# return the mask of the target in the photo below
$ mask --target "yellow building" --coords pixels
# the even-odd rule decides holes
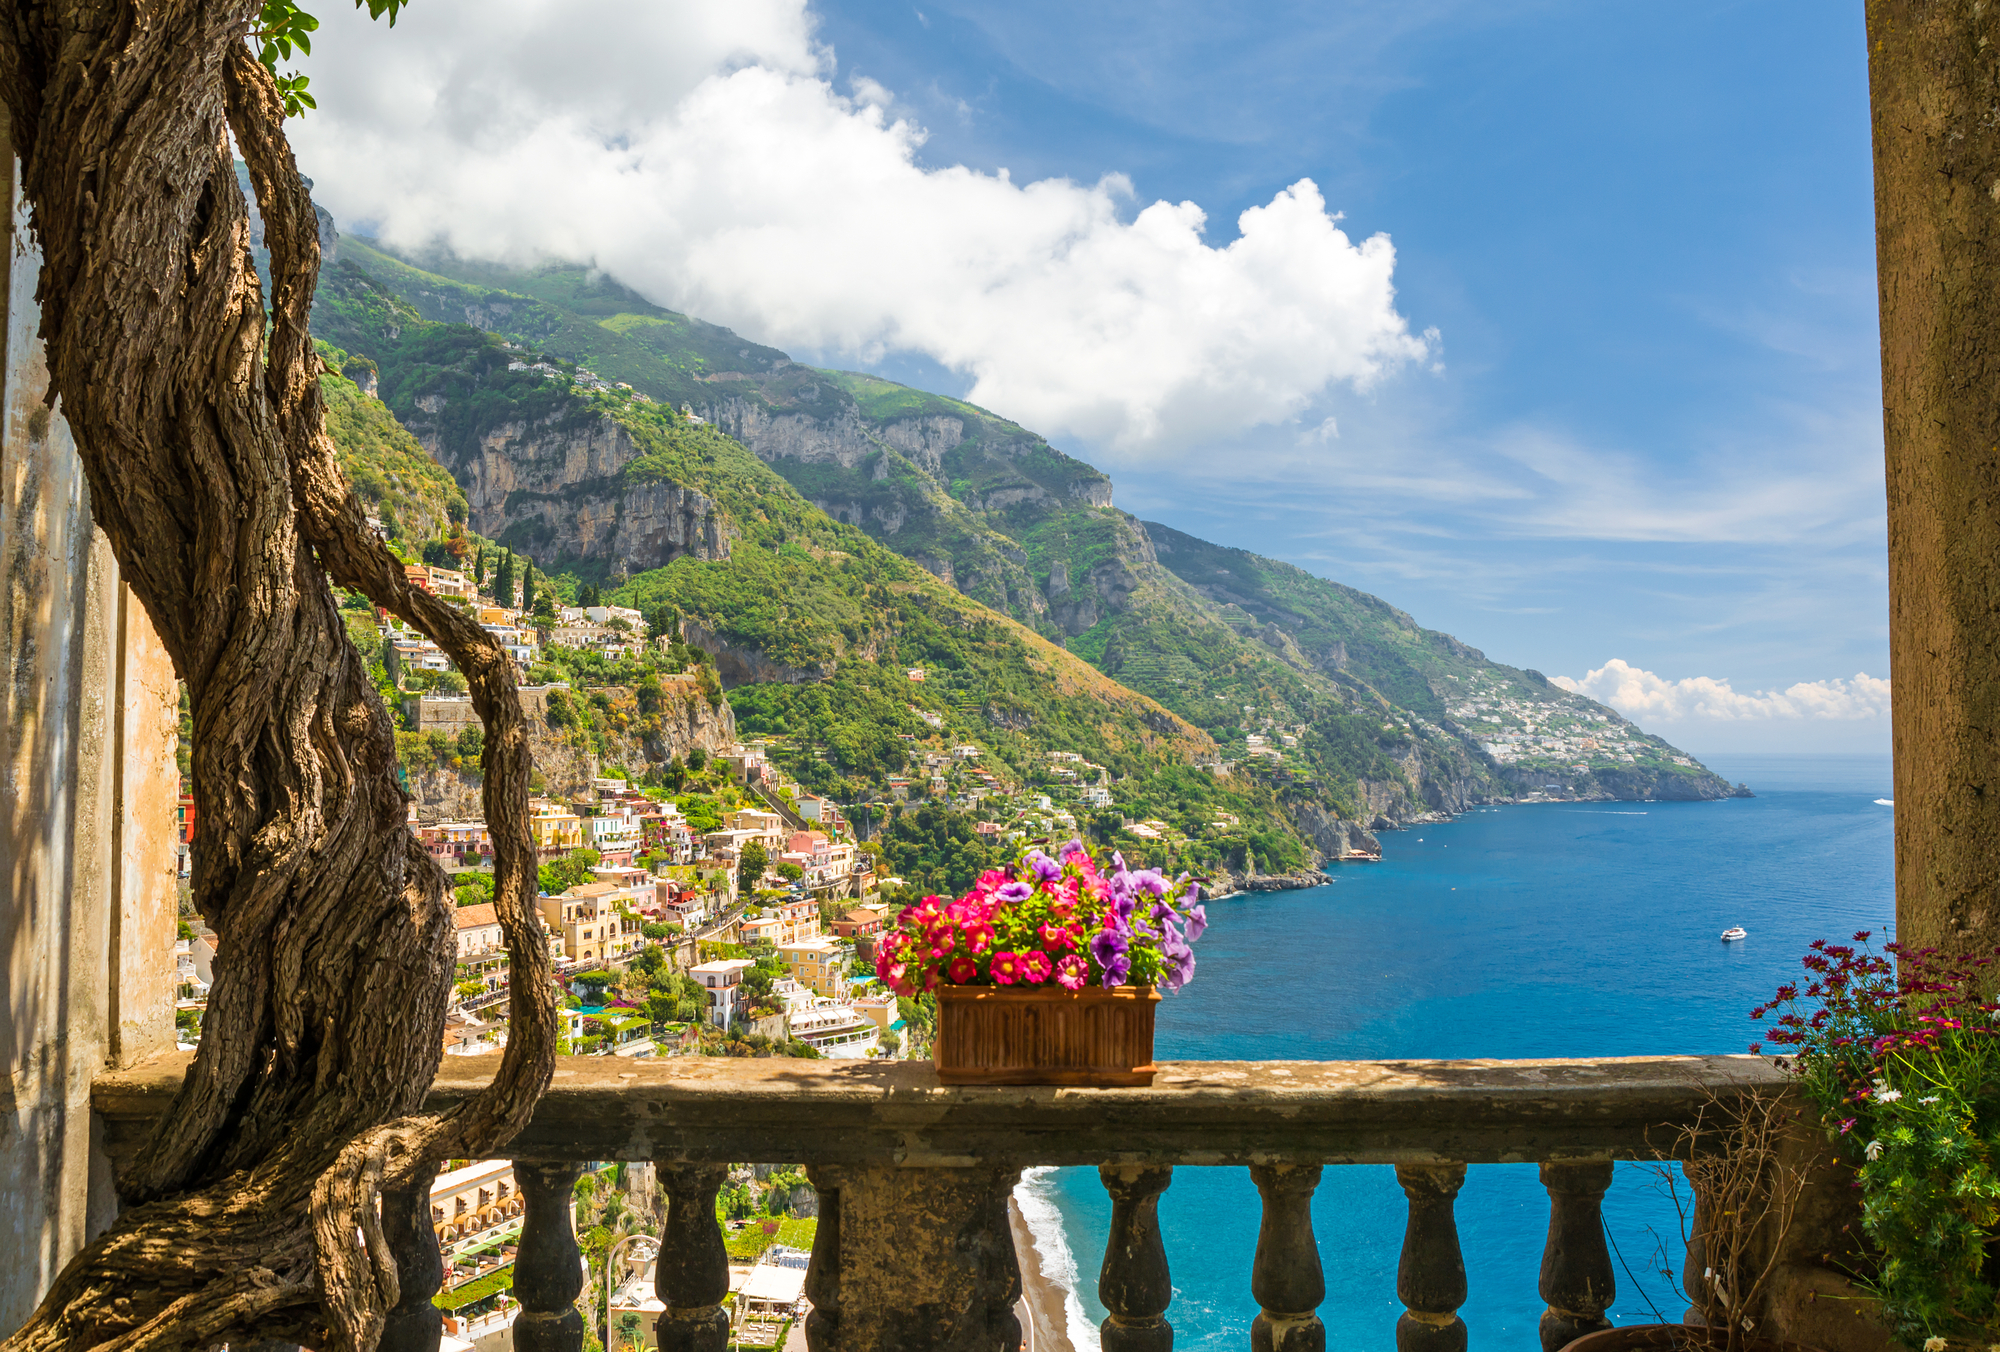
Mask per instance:
[[[600,882],[580,885],[558,896],[538,896],[537,907],[549,928],[561,936],[566,962],[601,962],[633,952],[644,942],[641,933],[642,920],[633,910],[633,889]]]
[[[539,855],[546,861],[588,844],[584,819],[570,809],[544,801],[536,804],[530,823]]]
[[[848,994],[847,961],[841,943],[829,938],[814,938],[778,945],[776,951],[796,981],[816,994],[830,998],[842,998]]]

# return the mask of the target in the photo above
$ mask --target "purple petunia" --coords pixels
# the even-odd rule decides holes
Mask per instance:
[[[1027,882],[1015,881],[1004,884],[995,891],[994,897],[1005,904],[1024,901],[1033,895],[1033,886]]]
[[[1062,866],[1039,850],[1027,855],[1024,861],[1034,872],[1038,880],[1045,883],[1060,878],[1062,871]]]
[[[1080,839],[1074,837],[1059,850],[1059,858],[1065,862],[1072,856],[1081,855],[1087,856],[1087,852]]]
[[[1164,968],[1163,984],[1168,991],[1177,991],[1192,978],[1195,965],[1195,956],[1192,949],[1184,942],[1170,936],[1161,946],[1161,955]]]
[[[1127,941],[1123,935],[1110,929],[1100,931],[1090,942],[1091,954],[1104,973],[1103,983],[1107,988],[1122,985],[1131,968]]]
[[[1191,943],[1199,939],[1205,931],[1207,923],[1204,906],[1196,904],[1191,906],[1184,912],[1185,932],[1186,940]]]

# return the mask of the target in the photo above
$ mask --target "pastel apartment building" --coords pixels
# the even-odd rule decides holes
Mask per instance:
[[[700,964],[690,969],[690,975],[702,985],[708,996],[707,1021],[719,1027],[726,1028],[740,1020],[744,1003],[741,985],[744,972],[754,965],[750,959],[723,959]]]
[[[537,906],[545,923],[562,938],[565,959],[570,962],[595,962],[615,958],[638,949],[643,940],[634,891],[607,883],[595,882],[574,887],[558,896],[539,896]]]
[[[817,995],[831,999],[842,998],[849,993],[847,964],[843,946],[836,940],[829,938],[811,938],[777,945],[777,953],[797,982]]]

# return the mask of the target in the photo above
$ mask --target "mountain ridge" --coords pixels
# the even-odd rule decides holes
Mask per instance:
[[[403,328],[443,326],[422,341],[470,350],[470,333],[553,367],[533,416],[452,427],[449,396],[384,382],[384,398],[463,486],[480,529],[536,555],[546,569],[651,595],[637,575],[677,566],[690,539],[719,540],[713,501],[679,500],[683,529],[656,528],[652,553],[623,524],[650,515],[640,453],[605,460],[576,419],[578,397],[658,405],[637,422],[711,430],[744,449],[829,521],[862,534],[1172,713],[1215,743],[1218,757],[1299,804],[1314,802],[1341,822],[1393,827],[1486,802],[1537,798],[1720,797],[1732,791],[1720,778],[1610,710],[1430,629],[1379,598],[1245,551],[1230,551],[1117,510],[1108,476],[991,411],[868,375],[815,369],[723,329],[652,305],[609,278],[563,264],[531,270],[393,253],[349,236],[324,288],[342,299],[315,311],[315,330],[358,352],[383,341],[403,347]],[[520,438],[547,448],[565,437],[559,469],[536,485],[495,483],[493,466],[521,460]],[[788,663],[753,642],[747,647],[793,676],[829,679],[827,663]],[[655,480],[697,494],[686,464],[654,460]],[[426,364],[406,351],[395,364],[404,373]]]

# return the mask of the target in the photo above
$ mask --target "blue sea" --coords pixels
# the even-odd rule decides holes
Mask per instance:
[[[1893,916],[1892,806],[1889,757],[1719,755],[1704,762],[1758,796],[1712,803],[1539,804],[1477,810],[1450,823],[1385,834],[1383,863],[1335,867],[1325,887],[1212,902],[1195,981],[1160,1007],[1157,1053],[1164,1059],[1330,1059],[1569,1056],[1744,1052],[1756,1031],[1746,1012],[1799,972],[1798,959],[1812,939],[1885,929]],[[1256,1309],[1248,1291],[1260,1203],[1244,1169],[1178,1168],[1159,1209],[1174,1280],[1175,1346],[1188,1352],[1242,1348]],[[1456,1208],[1471,1292],[1462,1311],[1474,1349],[1536,1349],[1541,1304],[1535,1290],[1549,1207],[1532,1164],[1472,1167]],[[1320,1311],[1333,1349],[1390,1349],[1400,1306],[1393,1291],[1406,1205],[1389,1167],[1328,1166],[1313,1205],[1328,1294]],[[1080,1352],[1097,1347],[1095,1283],[1107,1233],[1110,1206],[1093,1169],[1035,1170],[1018,1194],[1049,1258],[1044,1268],[1073,1287],[1070,1330]],[[1658,1269],[1680,1270],[1681,1246],[1674,1210],[1648,1165],[1622,1164],[1604,1211],[1622,1266],[1612,1318],[1620,1323],[1676,1317],[1685,1306]],[[1747,928],[1748,940],[1724,946],[1716,936],[1732,924]]]

